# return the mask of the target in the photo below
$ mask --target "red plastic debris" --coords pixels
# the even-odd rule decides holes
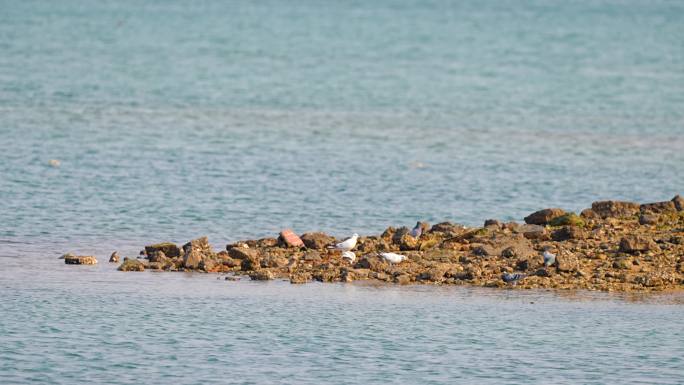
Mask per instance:
[[[294,247],[302,247],[305,245],[304,244],[300,237],[296,234],[290,229],[286,229],[280,232],[280,238],[287,246]]]

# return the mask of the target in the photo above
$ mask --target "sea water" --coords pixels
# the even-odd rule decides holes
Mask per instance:
[[[160,241],[183,242],[206,234],[216,249],[238,239],[272,236],[287,226],[299,233],[320,229],[337,236],[378,233],[388,226],[448,220],[474,226],[489,218],[518,221],[533,210],[553,206],[578,211],[601,199],[665,201],[684,189],[684,4],[672,1],[301,1],[0,1],[0,186],[0,382],[5,383],[209,383],[345,383],[530,382],[545,383],[681,383],[684,376],[681,296],[629,299],[613,295],[531,293],[455,288],[227,282],[202,274],[121,274],[105,261],[113,250],[133,257],[143,245]],[[67,251],[98,255],[100,266],[68,267],[55,257]]]

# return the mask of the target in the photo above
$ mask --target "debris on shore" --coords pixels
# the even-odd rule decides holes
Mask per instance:
[[[573,289],[613,291],[684,289],[684,198],[678,195],[670,201],[642,204],[617,201],[593,202],[592,207],[577,214],[554,208],[537,211],[525,217],[525,224],[513,222],[503,223],[497,220],[488,219],[483,227],[471,228],[448,222],[432,225],[420,221],[413,229],[388,227],[381,235],[352,237],[346,242],[320,232],[297,235],[290,230],[284,230],[279,237],[240,241],[227,245],[224,251],[214,252],[206,236],[193,240],[180,247],[169,242],[146,246],[142,253],[146,259],[125,259],[119,271],[143,271],[147,269],[166,271],[200,271],[212,273],[230,273],[235,276],[247,276],[254,280],[288,279],[293,285],[311,281],[344,282],[371,280],[401,284],[441,284],[495,287]],[[89,263],[88,257],[70,257],[65,259],[65,263]]]

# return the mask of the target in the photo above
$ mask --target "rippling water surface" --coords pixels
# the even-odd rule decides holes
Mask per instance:
[[[112,266],[78,267],[61,265],[55,257],[66,251],[94,253],[102,260],[115,249],[131,256],[145,243],[168,240],[180,243],[207,234],[216,248],[240,238],[271,236],[285,226],[300,232],[319,229],[338,235],[381,232],[387,225],[410,225],[419,219],[477,224],[490,217],[517,221],[534,209],[555,206],[578,211],[597,199],[665,200],[684,190],[684,5],[671,1],[338,1],[115,1],[0,1],[0,208],[0,383],[135,383],[202,382],[289,383],[485,382],[679,383],[682,377],[681,296],[637,301],[610,296],[566,298],[551,294],[430,288],[228,283],[206,275],[117,274]],[[49,167],[49,159],[59,159],[61,167]]]

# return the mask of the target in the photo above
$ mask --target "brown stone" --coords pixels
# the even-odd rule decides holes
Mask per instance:
[[[255,271],[260,269],[261,267],[261,261],[259,257],[255,255],[249,257],[241,260],[241,270],[244,271]]]
[[[183,266],[187,269],[197,269],[203,260],[209,258],[213,258],[214,254],[208,241],[207,237],[201,237],[186,243],[183,247],[184,254],[183,257]]]
[[[411,276],[408,274],[401,274],[394,277],[394,282],[401,285],[406,285],[411,283]]]
[[[165,256],[172,258],[179,257],[181,256],[181,251],[176,244],[170,242],[161,243],[147,246],[145,246],[145,253],[148,257],[155,252],[159,251],[163,252]]]
[[[78,256],[67,254],[64,259],[65,263],[65,264],[88,265],[93,265],[98,263],[97,259],[93,256]]]
[[[556,218],[565,214],[565,211],[559,208],[550,208],[537,211],[524,218],[524,220],[527,224],[542,225],[547,225],[552,219]]]
[[[676,195],[672,200],[672,201],[675,205],[675,207],[677,210],[678,211],[684,211],[684,199],[682,196],[678,195]]]
[[[592,210],[600,217],[604,219],[607,218],[618,218],[631,217],[637,215],[640,210],[640,206],[638,203],[621,201],[598,201],[592,203]]]
[[[429,231],[433,233],[439,233],[456,234],[462,232],[464,228],[462,225],[456,224],[449,222],[442,222],[437,224],[433,225]]]
[[[311,274],[307,272],[296,272],[289,275],[290,283],[292,284],[302,284],[306,283],[312,279]]]
[[[261,259],[260,263],[261,267],[268,268],[280,268],[288,266],[288,258],[283,256],[273,255],[274,256],[269,255]]]
[[[658,216],[657,215],[649,214],[641,214],[639,218],[639,223],[642,225],[653,225],[657,224],[658,220]]]
[[[257,240],[255,246],[261,248],[272,248],[278,246],[278,239],[270,237],[268,238],[264,238]]]
[[[229,256],[234,259],[243,260],[249,258],[254,258],[258,256],[258,251],[254,249],[241,247],[234,247],[229,250],[228,253]]]
[[[573,255],[558,255],[556,258],[556,266],[559,271],[564,272],[570,272],[577,271],[579,267],[579,260],[577,256]]]
[[[632,235],[621,238],[619,248],[621,252],[628,253],[645,252],[656,248],[657,246],[652,239],[641,236],[635,235]]]
[[[125,260],[118,268],[119,271],[144,271],[145,269],[145,265],[140,261],[133,259],[128,259],[130,260]]]
[[[255,271],[249,274],[250,279],[252,280],[261,281],[272,280],[276,277],[275,276],[273,272],[269,270],[258,270],[260,271]]]
[[[551,234],[551,238],[555,241],[560,242],[570,240],[584,239],[585,235],[584,231],[579,228],[572,226],[565,226],[556,230]]]
[[[674,201],[663,201],[665,202],[660,202],[643,204],[639,207],[642,214],[654,214],[673,213],[677,211],[677,209]]]
[[[302,235],[301,239],[303,243],[307,248],[312,249],[316,249],[320,250],[324,249],[329,245],[335,243],[335,238],[326,234],[322,232],[310,232]]]
[[[548,233],[545,227],[538,225],[533,225],[528,224],[524,225],[521,225],[517,227],[515,231],[519,233],[522,233],[525,238],[533,240],[541,240],[548,239]]]
[[[148,258],[150,262],[156,262],[165,263],[168,259],[162,250],[158,250],[148,254]]]

